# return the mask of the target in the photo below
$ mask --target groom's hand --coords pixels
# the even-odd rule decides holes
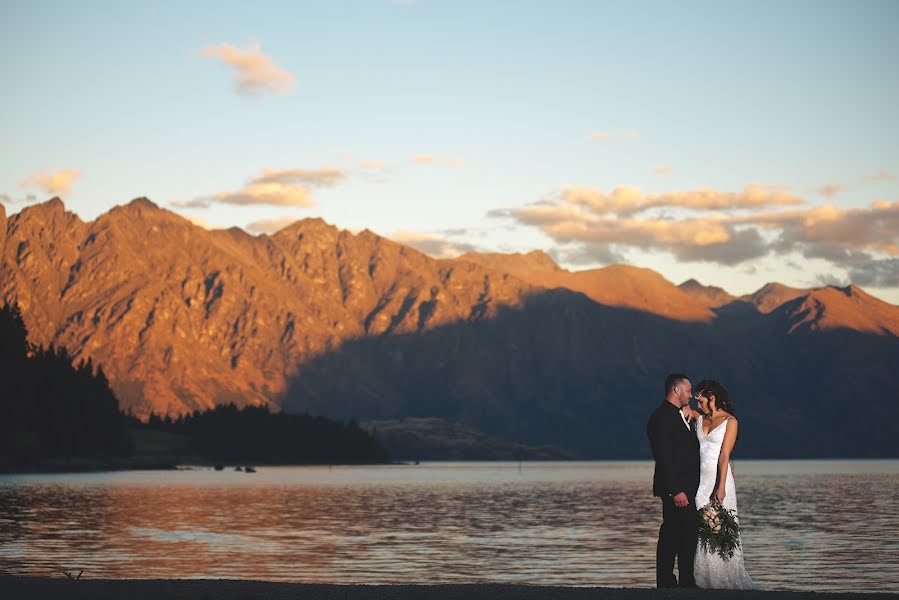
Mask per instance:
[[[676,507],[680,508],[684,508],[688,506],[689,502],[687,496],[684,492],[682,492],[672,497]]]

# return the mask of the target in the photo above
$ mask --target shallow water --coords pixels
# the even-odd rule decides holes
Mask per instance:
[[[259,468],[258,474],[206,470],[0,476],[0,573],[59,576],[63,570],[83,570],[91,578],[167,578],[218,577],[330,583],[405,583],[486,582],[650,587],[654,585],[654,556],[661,506],[651,495],[651,462],[581,462],[571,463],[465,463],[434,463],[415,466]],[[747,568],[762,588],[826,591],[896,591],[899,585],[899,461],[741,461],[734,464]]]

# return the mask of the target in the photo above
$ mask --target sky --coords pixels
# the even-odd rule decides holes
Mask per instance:
[[[650,268],[677,284],[691,277],[741,295],[772,281],[798,287],[856,284],[890,303],[899,304],[899,107],[899,1],[640,2],[375,0],[303,2],[0,1],[0,11],[0,199],[9,214],[57,195],[85,221],[141,195],[208,228],[239,226],[254,234],[270,233],[298,218],[319,217],[345,230],[368,229],[442,258],[468,251],[511,252],[546,251],[565,267],[576,271],[620,262]]]

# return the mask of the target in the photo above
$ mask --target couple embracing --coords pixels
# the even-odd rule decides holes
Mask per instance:
[[[674,574],[674,563],[677,556],[681,587],[696,587],[716,589],[756,589],[745,568],[742,551],[738,545],[732,557],[726,559],[698,544],[698,509],[711,504],[719,504],[736,514],[736,491],[729,458],[737,438],[738,425],[728,391],[718,381],[704,380],[697,385],[694,396],[690,380],[684,374],[672,374],[667,377],[665,384],[665,400],[652,414],[646,427],[655,463],[653,494],[661,498],[663,507],[663,521],[659,534],[656,559],[657,587],[678,587],[678,581]],[[692,410],[689,403],[692,396],[696,399],[700,411]]]

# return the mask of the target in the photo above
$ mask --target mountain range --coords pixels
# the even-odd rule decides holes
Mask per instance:
[[[340,418],[390,421],[393,432],[404,419],[439,419],[485,433],[505,443],[557,447],[567,454],[588,457],[646,457],[645,420],[661,397],[662,380],[670,370],[722,380],[735,396],[741,422],[741,450],[754,456],[897,456],[894,427],[876,424],[895,423],[899,413],[894,372],[899,362],[899,309],[854,286],[798,289],[773,283],[741,298],[691,280],[677,286],[652,270],[620,265],[581,271],[566,271],[540,250],[524,254],[467,253],[454,259],[437,259],[368,231],[342,231],[318,219],[299,220],[273,234],[253,236],[237,228],[208,231],[142,197],[85,223],[56,198],[8,217],[0,204],[0,300],[19,305],[34,344],[65,346],[76,357],[102,364],[122,407],[143,418],[153,412],[173,415],[226,403],[255,404]]]

